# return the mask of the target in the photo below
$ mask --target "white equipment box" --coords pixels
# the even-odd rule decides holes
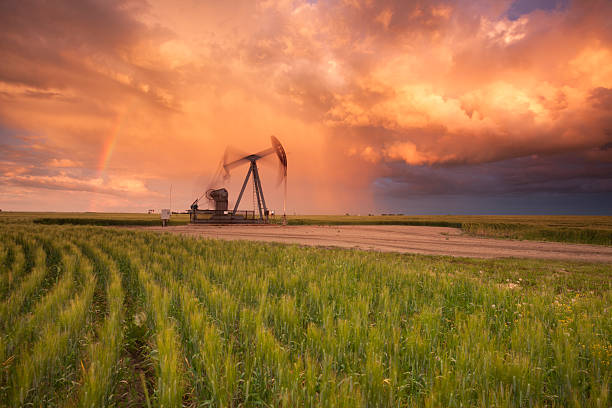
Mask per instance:
[[[162,208],[161,213],[162,226],[166,226],[170,218],[171,213],[170,209],[163,209]]]

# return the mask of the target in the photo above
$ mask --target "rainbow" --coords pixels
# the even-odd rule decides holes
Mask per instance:
[[[125,112],[123,112],[118,114],[109,134],[103,142],[101,151],[95,167],[98,178],[102,178],[108,167],[111,158],[115,149],[120,132],[123,124],[123,120],[125,116]],[[96,207],[97,202],[94,196],[92,194],[89,202],[88,211],[95,211],[99,209]]]
[[[98,176],[100,178],[108,166],[111,157],[114,151],[116,144],[123,122],[123,114],[119,114],[108,137],[104,142],[101,150],[101,154],[98,160],[97,168]]]

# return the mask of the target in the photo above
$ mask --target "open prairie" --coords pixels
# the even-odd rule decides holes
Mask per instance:
[[[458,228],[470,235],[496,238],[592,244],[599,245],[612,245],[612,216],[535,216],[463,215],[459,216],[441,215],[423,215],[417,216],[395,215],[376,216],[344,215],[291,215],[287,217],[288,225],[393,225],[445,227]],[[119,226],[131,225],[148,226],[160,226],[160,214],[124,213],[54,213],[20,212],[0,212],[0,222],[32,222],[42,224],[52,224]],[[186,214],[172,214],[170,225],[187,225],[190,217]],[[272,217],[271,223],[276,224],[282,223],[282,217]]]

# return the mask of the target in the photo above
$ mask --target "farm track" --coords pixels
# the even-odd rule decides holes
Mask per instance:
[[[386,254],[263,245],[254,243],[196,240],[185,237],[102,228],[59,227],[25,228],[18,234],[0,234],[0,254],[15,251],[3,265],[21,277],[0,303],[0,309],[13,311],[1,314],[0,325],[6,328],[0,338],[0,406],[40,405],[49,406],[172,406],[346,406],[449,405],[458,400],[466,405],[504,401],[509,406],[553,404],[607,402],[610,343],[610,310],[600,306],[607,293],[577,301],[557,297],[554,290],[534,293],[501,288],[497,285],[457,276],[435,261],[401,258]],[[46,250],[23,250],[24,260],[20,261],[17,237],[39,241]],[[570,316],[584,316],[584,325],[574,329],[574,336],[569,341],[563,328]],[[552,300],[571,303],[571,313],[563,304],[551,310]],[[401,231],[388,246],[402,248]],[[368,233],[386,234],[386,227],[373,227]]]
[[[458,229],[441,227],[411,226],[269,226],[223,226],[190,225],[186,226],[154,227],[137,227],[145,230],[228,240],[247,240],[286,243],[314,246],[323,246],[394,252],[481,258],[529,258],[612,263],[612,247],[607,246],[534,241],[523,241],[475,237],[464,234]]]

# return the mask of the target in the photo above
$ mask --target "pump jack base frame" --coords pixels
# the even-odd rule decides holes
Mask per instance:
[[[189,210],[190,218],[190,223],[195,224],[269,224],[269,218],[261,219],[255,216],[255,211],[240,211],[236,214],[234,214],[230,211],[223,211],[219,212],[214,210]]]

